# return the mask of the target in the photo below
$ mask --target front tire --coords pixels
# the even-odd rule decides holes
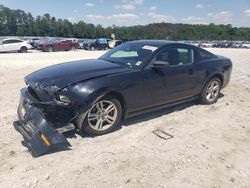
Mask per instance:
[[[201,94],[201,100],[200,100],[202,104],[212,104],[216,103],[219,97],[221,89],[221,80],[217,77],[215,77],[213,78],[208,81],[203,89],[202,93]]]
[[[122,116],[122,107],[120,102],[115,98],[111,96],[105,96],[91,106],[91,107],[86,114],[83,114],[78,117],[78,122],[77,120],[78,127],[81,127],[81,131],[88,134],[89,135],[93,136],[97,136],[109,133],[116,129],[117,127],[120,123]],[[84,116],[84,120],[83,118],[82,116]]]
[[[53,52],[54,50],[55,49],[51,46],[50,45],[47,49],[48,52]]]

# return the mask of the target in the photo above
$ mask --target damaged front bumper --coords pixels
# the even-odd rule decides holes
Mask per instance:
[[[21,90],[21,94],[20,101],[18,109],[18,115],[19,121],[14,122],[14,126],[17,131],[24,137],[25,144],[34,157],[40,156],[41,155],[52,151],[52,149],[59,148],[67,149],[70,145],[64,136],[64,135],[58,132],[53,125],[36,106],[37,101],[31,96],[26,88]]]

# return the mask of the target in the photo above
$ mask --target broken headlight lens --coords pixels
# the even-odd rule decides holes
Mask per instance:
[[[65,103],[70,103],[71,102],[69,98],[67,96],[59,94],[58,97],[59,100]]]

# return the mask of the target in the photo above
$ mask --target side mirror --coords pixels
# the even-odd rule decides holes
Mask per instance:
[[[152,68],[165,68],[170,66],[169,62],[163,61],[156,61],[152,64]]]

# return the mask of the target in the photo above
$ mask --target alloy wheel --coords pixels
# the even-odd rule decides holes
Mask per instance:
[[[108,129],[114,124],[117,119],[117,109],[116,105],[112,102],[107,100],[100,100],[102,101],[98,101],[89,111],[87,117],[88,122],[91,128],[97,131],[104,131]]]
[[[209,102],[214,101],[217,97],[219,93],[220,89],[220,83],[219,85],[218,81],[214,80],[213,81],[209,83],[206,89],[206,98]]]

